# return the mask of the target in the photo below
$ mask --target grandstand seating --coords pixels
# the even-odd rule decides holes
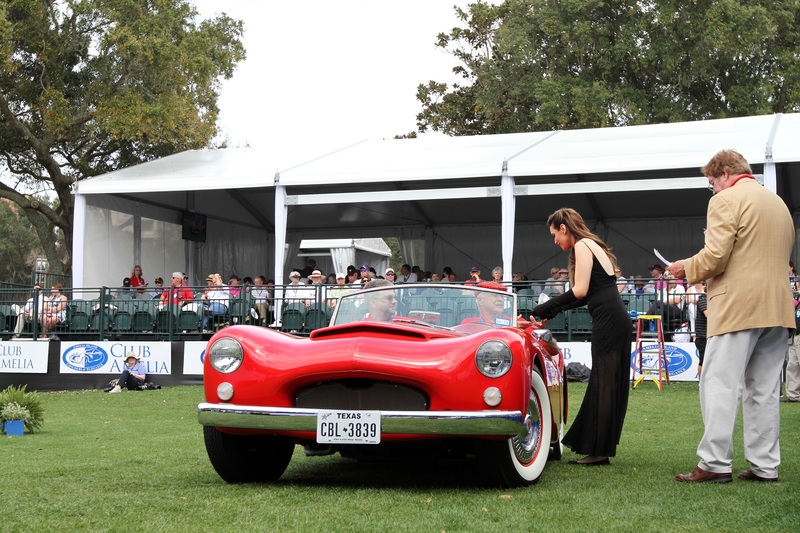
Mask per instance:
[[[159,300],[153,300],[146,294],[126,294],[114,299],[115,288],[76,289],[67,307],[66,320],[55,328],[54,334],[71,339],[124,338],[128,336],[139,338],[155,337],[160,338],[196,338],[204,333],[199,330],[205,311],[198,301],[182,308],[170,305],[163,306]],[[414,311],[439,314],[439,325],[451,327],[461,323],[464,319],[477,316],[477,305],[474,297],[465,295],[456,301],[445,300],[437,289],[425,289],[414,294],[407,290],[402,300],[397,302],[397,315],[407,316]],[[283,306],[279,300],[275,304],[276,311],[283,308],[280,330],[297,334],[307,334],[329,324],[332,313],[319,294],[310,308],[298,302],[291,302]],[[580,308],[558,315],[548,321],[547,328],[566,340],[588,335],[591,330],[591,318],[585,308]],[[228,301],[227,314],[217,316],[209,323],[210,333],[228,325],[257,323],[252,317],[253,300],[246,291]],[[16,315],[10,304],[22,305],[30,295],[28,287],[17,291],[13,297],[0,288],[0,338],[9,339],[13,335],[16,322]],[[657,298],[657,294],[621,294],[624,304],[633,317],[646,312]],[[518,315],[528,318],[538,302],[538,295],[532,289],[522,289],[517,293]],[[27,323],[22,337],[30,337],[42,329],[38,322]],[[678,327],[685,319],[683,315],[680,320],[664,323],[666,332]],[[352,308],[348,311],[353,315],[366,315],[365,309]],[[72,292],[68,289],[64,293],[71,297]]]

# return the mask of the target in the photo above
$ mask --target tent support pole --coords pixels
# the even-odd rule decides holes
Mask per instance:
[[[86,215],[86,196],[76,193],[74,201],[73,230],[72,267],[72,284],[73,288],[83,288],[84,262],[85,237]]]
[[[508,163],[504,160],[502,169],[501,180],[501,239],[502,243],[503,281],[511,281],[513,272],[513,257],[515,230],[515,198],[514,194],[515,180],[508,174]]]
[[[773,147],[775,136],[783,113],[779,113],[775,115],[772,129],[769,136],[765,152],[765,161],[763,173],[764,177],[764,181],[763,185],[769,190],[777,194],[777,183],[776,168],[773,156]]]
[[[286,196],[286,191],[285,187],[279,184],[280,176],[277,172],[275,178],[275,238],[274,236],[275,248],[274,277],[276,285],[276,301],[283,301],[283,291],[277,287],[282,287],[284,283],[284,270],[285,250],[288,210],[285,202]],[[278,312],[276,307],[276,319]]]

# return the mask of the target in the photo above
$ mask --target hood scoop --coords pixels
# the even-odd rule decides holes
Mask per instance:
[[[317,340],[325,338],[333,338],[343,336],[348,336],[359,333],[364,334],[368,334],[372,333],[389,336],[398,337],[404,337],[410,340],[427,340],[433,338],[454,336],[451,333],[432,329],[429,331],[420,327],[409,326],[405,324],[398,324],[377,322],[361,321],[316,330],[310,333],[310,340]]]

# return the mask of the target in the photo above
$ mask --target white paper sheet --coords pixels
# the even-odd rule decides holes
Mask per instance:
[[[672,262],[664,258],[657,249],[654,248],[654,253],[665,265],[667,267],[671,266]]]

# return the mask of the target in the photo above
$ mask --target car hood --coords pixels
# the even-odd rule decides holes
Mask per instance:
[[[428,326],[403,323],[389,323],[362,321],[324,328],[313,331],[310,335],[310,340],[319,340],[340,337],[349,337],[354,335],[369,334],[403,337],[410,339],[428,340],[438,338],[458,337],[463,335],[449,329],[441,329]]]

